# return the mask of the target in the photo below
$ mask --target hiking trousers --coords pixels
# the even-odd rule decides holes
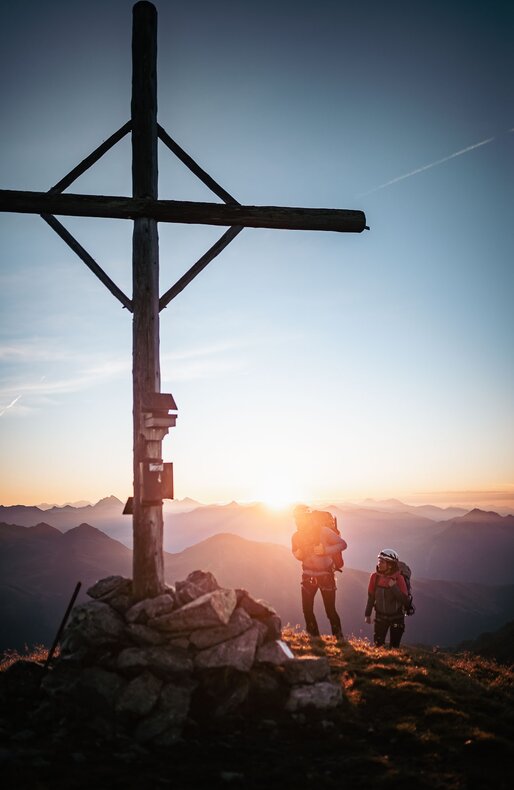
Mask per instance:
[[[336,589],[336,585],[335,578],[333,573],[327,573],[316,576],[309,576],[303,573],[301,585],[302,605],[303,614],[305,619],[307,633],[312,636],[319,636],[320,632],[314,612],[314,599],[319,588],[323,601],[326,614],[331,626],[332,634],[337,637],[342,637],[342,629],[340,619],[335,607]]]
[[[377,616],[374,623],[374,644],[378,646],[383,646],[389,630],[390,647],[395,648],[399,647],[405,628],[405,620],[403,616],[392,619],[381,619]]]

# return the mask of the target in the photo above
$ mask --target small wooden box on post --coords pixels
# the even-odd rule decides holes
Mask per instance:
[[[161,442],[168,433],[171,427],[175,427],[177,418],[177,405],[171,393],[160,393],[150,392],[143,395],[141,407],[142,416],[141,429],[143,439],[141,444],[143,456],[139,461],[139,500],[143,506],[160,506],[163,499],[174,499],[173,471],[173,464],[165,462],[156,454]],[[123,512],[124,515],[134,515],[134,495],[127,499]]]
[[[161,443],[171,427],[175,427],[177,416],[177,407],[172,394],[150,392],[144,395],[142,406],[143,426],[143,432],[148,447],[153,447],[153,443]],[[157,505],[162,506],[162,499],[174,499],[173,474],[173,463],[167,463],[148,452],[145,458],[140,461],[141,489],[141,501],[144,506]]]

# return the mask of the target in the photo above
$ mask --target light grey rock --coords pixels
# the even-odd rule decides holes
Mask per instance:
[[[235,590],[237,598],[237,605],[239,608],[242,599],[247,596],[249,596],[249,591],[243,588],[235,588]]]
[[[250,688],[250,682],[247,676],[243,676],[230,690],[230,692],[225,694],[221,699],[219,699],[213,713],[216,718],[221,718],[236,713],[238,710],[247,700]]]
[[[97,599],[129,592],[131,591],[132,584],[131,580],[121,576],[113,575],[100,580],[93,585],[87,590],[87,594],[92,598]]]
[[[182,728],[182,723],[174,725],[170,722],[170,715],[166,712],[162,711],[160,712],[155,712],[141,720],[137,726],[134,733],[134,737],[138,743],[145,744],[152,742],[156,742],[158,738],[171,729],[175,736],[175,740],[179,739]]]
[[[247,700],[250,688],[250,674],[228,667],[210,669],[198,672],[199,687],[195,693],[195,716],[201,720],[209,721],[213,718],[222,718],[227,715],[235,713]]]
[[[258,620],[266,627],[267,631],[264,641],[272,641],[281,639],[282,631],[282,626],[280,617],[276,613],[267,617]]]
[[[262,599],[255,599],[245,591],[239,591],[246,593],[241,598],[238,604],[241,607],[253,618],[260,619],[268,618],[273,615],[277,615],[276,610],[268,603]]]
[[[196,570],[189,574],[185,581],[181,581],[177,582],[175,588],[178,605],[182,606],[210,592],[220,589],[220,586],[212,573],[199,570]]]
[[[252,619],[252,622],[255,628],[257,628],[258,634],[258,646],[263,645],[267,641],[269,641],[268,630],[266,625],[262,622],[260,620]]]
[[[84,643],[79,634],[71,628],[69,623],[60,641],[61,656],[61,660],[65,658],[71,661],[72,659],[83,661],[87,652],[87,648],[84,645]]]
[[[141,717],[148,715],[157,702],[159,698],[163,683],[160,679],[156,677],[149,672],[143,672],[130,681],[119,696],[116,703],[116,711],[122,714],[126,713]]]
[[[254,661],[259,635],[259,629],[254,626],[239,636],[199,652],[195,657],[195,668],[199,670],[223,667],[229,667],[244,672],[250,671]]]
[[[166,636],[162,632],[158,632],[154,629],[142,624],[131,624],[127,626],[127,633],[135,643],[141,646],[147,646],[152,645],[156,646],[165,644]]]
[[[289,698],[286,704],[286,709],[290,712],[296,712],[311,707],[321,710],[335,708],[342,702],[342,690],[340,686],[334,683],[324,681],[317,683],[292,687]]]
[[[316,683],[330,677],[330,665],[326,657],[302,656],[292,659],[284,664],[285,676],[289,683],[293,685],[298,684],[303,684]]]
[[[158,647],[133,647],[124,649],[118,656],[117,666],[121,670],[142,670],[147,669],[152,671],[176,674],[181,674],[191,672],[193,668],[192,661],[185,651],[175,648],[156,646]]]
[[[192,694],[196,685],[193,681],[187,681],[184,683],[166,683],[162,689],[159,706],[159,709],[168,713],[172,718],[172,723],[178,723],[184,721],[188,713]]]
[[[150,620],[148,624],[160,630],[178,633],[190,633],[201,628],[207,628],[227,624],[236,606],[236,595],[234,590],[218,589],[196,599],[168,615],[164,615]]]
[[[240,608],[236,608],[233,613],[227,625],[213,628],[205,628],[192,632],[189,638],[192,645],[197,649],[201,650],[231,639],[249,629],[252,625],[252,618],[248,615],[246,611]]]
[[[165,632],[161,632],[163,635],[165,640],[165,644],[171,647],[175,647],[179,648],[183,650],[188,650],[190,643],[188,637],[184,635],[180,635],[173,637],[173,635],[168,634]]]
[[[123,615],[133,606],[134,602],[133,598],[131,594],[123,594],[109,596],[101,599],[106,602],[114,609],[119,613]]]
[[[173,737],[180,735],[181,728],[187,716],[190,704],[192,688],[188,685],[180,685],[168,683],[162,689],[157,709],[139,723],[134,733],[136,740],[140,743],[146,743],[155,740],[166,733],[173,732]]]
[[[289,695],[291,687],[284,681],[281,673],[277,671],[275,665],[260,663],[262,664],[254,664],[249,676],[251,686],[250,690],[252,710],[255,709],[263,711],[275,711],[283,709]]]
[[[79,672],[75,662],[66,662],[60,659],[54,667],[44,675],[41,684],[41,689],[50,697],[56,699],[63,696],[69,696],[76,686],[79,678]]]
[[[78,642],[92,643],[97,646],[119,642],[125,636],[125,623],[121,616],[111,608],[110,604],[95,600],[75,607],[72,611],[70,620],[65,632],[65,638],[76,636]]]
[[[94,664],[103,668],[110,671],[117,671],[117,661],[118,651],[115,646],[114,649],[110,650],[104,649],[106,650],[98,651],[96,652]]]
[[[175,599],[168,593],[163,594],[150,599],[146,599],[135,604],[126,612],[125,618],[128,623],[139,624],[144,624],[149,620],[162,615],[172,612],[175,606]]]
[[[285,664],[292,659],[294,659],[294,655],[288,645],[281,640],[276,640],[272,642],[268,642],[259,647],[256,654],[255,662],[257,663],[270,664],[276,666],[280,666]]]
[[[90,667],[83,670],[80,674],[78,681],[79,688],[87,692],[88,696],[93,693],[99,696],[109,707],[113,705],[116,697],[125,684],[125,680],[115,673],[98,667]]]

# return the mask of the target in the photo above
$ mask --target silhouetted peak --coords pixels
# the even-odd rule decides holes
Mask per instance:
[[[378,500],[371,498],[366,498],[363,502],[363,504],[368,505],[377,506],[381,505],[384,506],[405,507],[406,505],[398,499],[392,498],[382,500]]]
[[[103,506],[118,506],[122,507],[123,503],[114,495],[110,495],[107,497],[103,498],[96,503],[94,507]]]
[[[69,540],[73,540],[87,538],[94,538],[98,540],[112,540],[105,533],[89,524],[83,523],[76,527],[71,529],[64,533],[64,537]]]
[[[474,508],[466,514],[464,516],[456,518],[455,521],[464,522],[471,522],[475,523],[480,522],[502,521],[502,517],[497,513],[493,511],[484,511],[478,508]]]
[[[27,532],[29,532],[31,536],[61,536],[62,534],[59,530],[45,522],[41,522],[36,525],[27,528]]]

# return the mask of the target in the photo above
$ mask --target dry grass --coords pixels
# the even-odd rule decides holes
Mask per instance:
[[[296,655],[327,656],[334,680],[342,685],[344,702],[336,711],[307,711],[288,719],[260,723],[242,719],[233,732],[214,726],[207,739],[196,734],[165,754],[152,753],[145,756],[144,771],[153,778],[147,786],[159,788],[226,787],[225,775],[245,777],[233,785],[251,790],[318,787],[341,789],[345,781],[353,787],[401,790],[415,786],[417,790],[511,790],[509,764],[514,738],[514,670],[470,654],[446,653],[408,646],[395,650],[374,647],[368,640],[352,638],[345,644],[328,635],[314,640],[298,627],[283,629],[283,637]],[[111,771],[115,787],[133,788],[131,766],[116,760],[108,743],[103,752],[97,744],[76,743],[72,739],[60,756],[63,777],[75,776],[74,788],[90,787],[99,778],[93,773]],[[48,649],[38,646],[24,653],[8,652],[0,661],[0,673],[19,661],[45,662]],[[83,748],[91,774],[70,767],[68,754]],[[55,784],[55,773],[49,770],[49,783],[37,785],[46,790],[69,790],[70,784]],[[30,711],[17,706],[12,709],[20,721],[11,725],[25,727]],[[173,764],[174,785],[164,783]]]
[[[21,653],[15,650],[7,650],[0,658],[0,672],[5,671],[19,661],[27,661],[39,663],[45,663],[48,657],[49,650],[50,649],[42,645],[35,645],[31,648],[25,645],[25,651]],[[58,647],[54,653],[54,657],[56,657],[61,653]]]
[[[394,769],[385,770],[388,758],[392,767],[402,765],[402,776],[413,774],[418,788],[427,785],[435,787],[508,787],[507,767],[514,738],[514,669],[471,654],[453,654],[412,647],[397,649],[379,648],[362,639],[352,639],[341,645],[332,636],[313,639],[298,628],[284,630],[284,639],[296,655],[326,655],[329,659],[333,675],[342,685],[347,705],[345,713],[348,732],[366,739],[370,762],[381,755],[383,771],[379,787],[393,781]]]

